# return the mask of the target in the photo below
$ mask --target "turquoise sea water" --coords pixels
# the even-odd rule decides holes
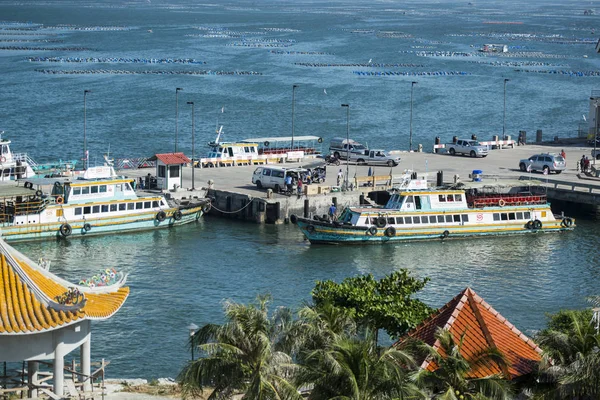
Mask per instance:
[[[577,2],[439,2],[280,2],[272,1],[197,3],[168,1],[0,2],[0,47],[86,48],[82,50],[0,50],[0,127],[13,142],[13,150],[27,152],[39,161],[77,158],[81,155],[83,126],[83,89],[92,90],[87,99],[87,137],[92,161],[110,148],[113,157],[134,157],[172,150],[175,127],[175,87],[185,88],[179,95],[180,148],[191,153],[191,115],[187,100],[196,102],[196,141],[202,144],[213,139],[217,117],[228,139],[291,134],[292,84],[300,85],[296,92],[295,134],[316,134],[326,139],[346,133],[346,115],[340,104],[349,102],[351,136],[375,146],[403,149],[408,147],[411,80],[415,82],[413,122],[414,142],[429,144],[437,134],[445,141],[453,136],[475,133],[485,139],[502,132],[503,82],[508,77],[506,133],[544,131],[545,138],[573,135],[587,108],[590,91],[600,88],[600,77],[520,72],[515,70],[599,71],[600,61],[593,44],[549,43],[558,34],[561,40],[598,40],[599,16],[583,16],[583,8],[593,8],[598,2],[582,5]],[[440,306],[468,285],[523,331],[530,333],[544,325],[544,313],[586,305],[584,297],[599,293],[599,227],[582,220],[574,233],[362,247],[310,246],[293,226],[263,226],[206,218],[196,224],[165,231],[67,241],[15,245],[33,259],[43,256],[52,261],[52,271],[76,282],[110,266],[128,272],[131,295],[122,310],[109,321],[94,323],[93,357],[111,359],[110,376],[151,378],[175,375],[189,356],[186,325],[221,321],[221,300],[251,301],[258,293],[271,292],[275,305],[299,306],[307,299],[316,279],[342,279],[362,272],[380,276],[402,267],[432,279],[421,297],[433,306]],[[513,51],[541,52],[543,56],[522,58],[420,57],[414,51],[475,52],[483,43],[507,43]],[[207,64],[81,63],[29,62],[26,57],[90,58],[197,59]],[[93,74],[42,74],[39,69],[59,71],[255,71],[263,75]],[[355,72],[463,72],[459,75],[403,76],[363,76]],[[552,66],[495,66],[473,62],[541,62]],[[358,64],[362,66],[308,67],[294,63]],[[242,47],[233,44],[291,44],[287,47]],[[230,38],[201,37],[197,35],[221,34],[227,29]],[[9,42],[30,39],[59,40],[63,42]],[[421,65],[373,67],[371,63]],[[522,22],[518,24],[491,24],[487,22]],[[197,155],[207,150],[198,145]]]

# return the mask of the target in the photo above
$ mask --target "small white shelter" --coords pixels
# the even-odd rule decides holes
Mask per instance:
[[[191,163],[191,160],[182,153],[171,153],[157,154],[149,160],[156,160],[156,166],[157,188],[165,190],[177,187],[181,187],[183,182],[182,177],[182,170],[184,165]]]

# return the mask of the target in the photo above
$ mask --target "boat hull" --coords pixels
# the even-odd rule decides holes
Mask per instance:
[[[197,221],[203,214],[203,206],[180,209],[181,219],[176,219],[177,208],[161,210],[167,215],[163,221],[157,220],[155,211],[144,213],[107,217],[99,219],[83,219],[35,224],[20,225],[0,224],[0,237],[7,242],[12,242],[53,239],[60,238],[73,238],[94,236],[107,234],[133,232],[165,228],[187,224]],[[70,225],[71,231],[69,235],[62,235],[61,226],[66,223]]]
[[[381,228],[373,227],[361,227],[337,224],[337,226],[329,222],[317,221],[298,217],[295,222],[307,239],[313,244],[372,244],[430,240],[444,240],[469,237],[499,235],[534,234],[546,232],[558,232],[574,230],[574,225],[567,227],[559,221],[548,222],[538,229],[528,229],[525,224],[517,223],[477,225],[448,226],[442,225],[431,225],[424,228],[419,227],[401,228],[394,226],[394,236],[388,230],[389,226]]]

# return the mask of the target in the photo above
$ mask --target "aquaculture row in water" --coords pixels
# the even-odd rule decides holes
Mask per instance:
[[[296,65],[312,67],[378,67],[382,68],[397,67],[425,67],[421,64],[401,63],[336,63],[315,63],[301,62],[297,62],[293,64]]]
[[[233,43],[228,43],[227,46],[238,47],[250,47],[254,48],[275,47],[288,47],[293,45],[293,43],[264,43],[244,42],[231,42]]]
[[[147,70],[139,71],[117,70],[107,70],[103,69],[93,70],[59,70],[37,69],[35,71],[43,74],[62,75],[75,75],[98,74],[125,75],[262,75],[262,72],[250,71],[216,71],[212,70],[192,71],[181,71]]]
[[[169,58],[165,59],[151,58],[134,58],[112,57],[105,58],[103,57],[27,57],[27,61],[34,62],[45,62],[68,63],[129,63],[152,64],[206,64],[206,62],[193,59],[173,59]]]
[[[277,54],[298,55],[335,55],[332,53],[323,52],[311,51],[293,51],[273,50],[268,51],[273,54]]]
[[[58,39],[0,39],[0,42],[5,43],[62,43],[65,41]]]
[[[538,61],[483,61],[480,60],[476,61],[467,61],[470,63],[488,65],[492,66],[511,67],[524,67],[522,66],[531,67],[564,67],[568,65],[564,64],[559,64],[549,63]]]
[[[495,52],[491,53],[481,52],[470,52],[448,51],[417,51],[403,50],[398,53],[410,54],[414,54],[421,57],[504,57],[527,58],[546,58],[563,59],[568,57],[564,55],[552,54],[547,54],[540,52],[513,52],[507,53]]]
[[[515,72],[538,73],[552,74],[561,75],[566,75],[574,77],[600,77],[600,71],[596,70],[584,71],[562,70],[526,70],[516,69]]]
[[[463,71],[437,71],[419,72],[411,71],[407,72],[397,71],[353,71],[354,74],[364,76],[451,76],[458,75],[460,76],[471,75],[471,73]]]
[[[90,49],[82,47],[40,47],[18,46],[0,46],[0,50],[5,50],[28,51],[89,51]]]

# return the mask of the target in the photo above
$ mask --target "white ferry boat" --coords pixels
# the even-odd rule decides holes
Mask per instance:
[[[28,179],[33,177],[36,175],[30,164],[27,160],[27,156],[24,154],[13,154],[10,149],[11,141],[1,137],[4,132],[0,130],[0,182],[21,179]]]
[[[182,201],[168,199],[161,193],[143,192],[134,190],[135,179],[117,176],[112,166],[102,166],[87,169],[83,176],[69,180],[48,180],[40,179],[25,182],[22,187],[4,184],[0,191],[0,236],[6,241],[21,241],[62,237],[88,236],[111,233],[154,229],[189,223],[197,220],[210,209],[210,202],[206,199],[198,199]],[[41,189],[47,182],[54,182],[50,193],[45,195]]]
[[[411,180],[403,188],[393,191],[386,205],[382,207],[346,207],[334,221],[318,217],[311,219],[291,215],[290,221],[297,225],[308,240],[312,243],[380,243],[402,241],[458,238],[476,236],[568,231],[574,229],[576,221],[572,218],[554,215],[544,194],[527,193],[481,194],[476,190],[427,188],[427,180]]]

